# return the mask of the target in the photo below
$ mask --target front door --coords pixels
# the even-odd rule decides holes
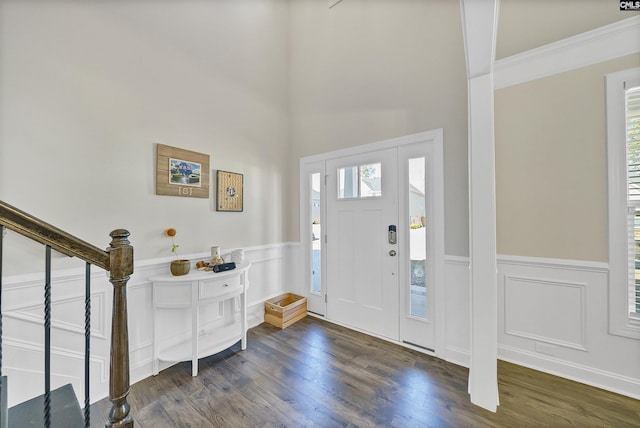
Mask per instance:
[[[398,246],[397,242],[399,209],[398,192],[397,149],[393,148],[330,160],[326,162],[327,185],[327,267],[326,272],[327,316],[330,320],[374,334],[399,341],[399,313]]]

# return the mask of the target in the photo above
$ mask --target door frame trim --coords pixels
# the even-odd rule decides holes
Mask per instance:
[[[306,250],[311,244],[310,226],[304,220],[304,216],[307,211],[305,203],[310,196],[304,184],[308,181],[304,175],[310,164],[337,158],[362,154],[368,152],[382,150],[420,142],[425,142],[431,145],[433,150],[433,178],[434,182],[432,199],[434,203],[433,215],[434,241],[433,267],[434,271],[435,327],[435,355],[441,358],[445,357],[446,332],[445,319],[446,306],[444,280],[444,261],[445,255],[444,232],[444,167],[443,144],[443,128],[437,129],[332,151],[315,155],[300,158],[299,167],[300,197],[299,201],[300,215],[300,241],[302,252],[301,257],[305,267],[310,266],[309,254]],[[307,268],[304,268],[302,284],[308,284]],[[305,288],[301,291],[304,296],[309,295],[309,291]],[[326,273],[322,272],[322,281],[326,280]],[[322,207],[322,211],[327,209],[325,203]],[[326,293],[326,288],[323,283],[322,290]],[[322,254],[323,261],[327,255]],[[327,219],[325,214],[322,219]]]

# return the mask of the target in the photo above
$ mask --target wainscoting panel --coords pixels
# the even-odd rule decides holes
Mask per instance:
[[[504,334],[512,335],[534,340],[586,351],[586,284],[563,281],[551,281],[540,278],[533,278],[504,275]]]
[[[640,341],[608,334],[608,265],[604,263],[501,255],[498,258],[498,355],[500,359],[640,399]],[[446,313],[446,360],[469,367],[469,304],[470,294],[469,259],[465,257],[447,256],[445,260]]]
[[[44,275],[33,274],[3,279],[3,373],[9,377],[8,404],[12,406],[44,392]],[[68,270],[52,273],[51,337],[52,347],[52,389],[71,382],[81,404],[84,394],[84,303],[85,283],[84,268],[77,270]],[[108,394],[111,299],[112,287],[103,271],[95,268],[91,276],[91,374],[91,394],[94,401]]]
[[[466,367],[470,366],[470,280],[469,261],[467,257],[445,256],[445,297],[446,305],[445,309],[446,345],[445,360]]]
[[[498,256],[498,355],[501,359],[640,399],[640,341],[608,334],[608,266],[604,263],[512,256]]]

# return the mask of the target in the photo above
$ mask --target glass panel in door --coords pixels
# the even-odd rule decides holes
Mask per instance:
[[[311,293],[321,294],[321,259],[322,241],[321,208],[321,173],[313,173],[311,176],[311,214],[312,236],[311,255],[310,259],[312,264],[311,269],[312,274],[311,289]]]
[[[427,231],[425,178],[425,157],[408,159],[408,168],[409,184],[408,188],[409,226],[409,238],[410,272],[408,276],[409,282],[410,317],[427,318],[427,282],[426,243]]]

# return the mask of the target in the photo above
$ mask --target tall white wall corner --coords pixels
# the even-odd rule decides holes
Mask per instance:
[[[461,8],[468,76],[469,166],[470,276],[471,281],[470,328],[471,335],[469,389],[471,402],[495,413],[498,403],[497,364],[497,296],[496,226],[494,111],[493,64],[494,60],[498,10],[498,0],[461,0]]]

